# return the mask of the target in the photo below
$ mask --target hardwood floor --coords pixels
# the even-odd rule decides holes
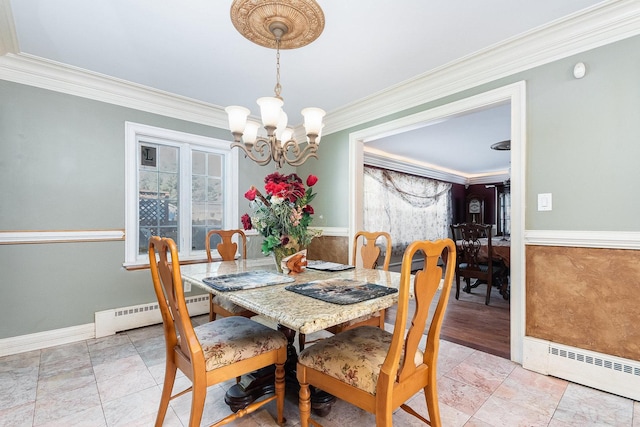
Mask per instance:
[[[510,359],[510,311],[509,302],[504,300],[497,288],[493,289],[489,306],[484,304],[486,289],[485,284],[473,289],[471,294],[467,294],[461,288],[459,301],[455,299],[455,282],[454,282],[445,315],[441,332],[441,339],[486,352],[506,359]],[[393,324],[395,317],[395,307],[388,310],[385,321]]]
[[[505,358],[510,359],[510,311],[509,302],[504,300],[496,287],[492,291],[490,305],[484,305],[486,289],[486,284],[472,290],[472,294],[467,294],[461,288],[459,301],[455,299],[455,284],[453,285],[441,332],[441,339],[446,340]]]

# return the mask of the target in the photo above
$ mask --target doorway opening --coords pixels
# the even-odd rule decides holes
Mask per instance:
[[[526,83],[522,81],[405,117],[360,130],[351,134],[349,140],[349,241],[351,242],[356,231],[362,229],[363,219],[363,177],[365,145],[368,141],[378,138],[382,135],[398,133],[413,126],[423,126],[428,123],[445,120],[452,117],[506,103],[511,105],[511,139],[510,161],[511,165],[510,176],[511,198],[511,281],[510,304],[511,309],[510,324],[510,359],[518,363],[522,363],[525,318],[524,281],[524,203],[526,123]]]

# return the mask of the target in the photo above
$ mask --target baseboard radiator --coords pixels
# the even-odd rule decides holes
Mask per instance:
[[[95,313],[95,337],[98,338],[114,334],[117,332],[151,325],[161,323],[162,319],[158,302],[101,311]],[[200,295],[185,299],[191,316],[204,314],[209,312],[209,299],[208,294],[204,295]]]
[[[525,336],[524,343],[523,367],[540,373],[553,376],[635,400],[640,400],[640,361],[631,360],[564,345]]]
[[[112,335],[117,332],[137,328],[154,324],[161,323],[162,319],[157,302],[108,310],[95,313],[95,323],[91,323],[53,330],[7,338],[0,340],[0,357],[27,352],[80,341]],[[200,295],[186,299],[190,316],[205,314],[209,312],[209,303],[208,295]]]

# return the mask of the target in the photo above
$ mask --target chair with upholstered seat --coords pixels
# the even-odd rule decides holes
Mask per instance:
[[[237,316],[225,318],[193,328],[185,300],[176,244],[172,239],[153,236],[149,242],[149,254],[151,274],[163,321],[166,347],[166,362],[164,383],[155,427],[162,426],[170,400],[191,391],[192,397],[189,427],[195,427],[200,425],[208,387],[271,365],[275,364],[275,394],[264,400],[252,403],[242,410],[231,414],[213,425],[217,426],[225,424],[254,411],[269,402],[276,400],[277,420],[281,425],[284,421],[283,415],[285,391],[284,366],[287,356],[287,340],[284,334],[247,318]],[[171,396],[178,368],[192,383],[192,387]]]
[[[391,257],[392,243],[390,234],[382,231],[376,232],[359,231],[355,234],[354,239],[352,259],[352,264],[357,265],[358,254],[361,257],[363,267],[373,269],[378,267],[378,262],[381,252],[378,242],[380,239],[384,239],[385,256],[384,257],[382,269],[388,271]]]
[[[238,248],[238,243],[231,241],[236,234],[242,243],[242,258],[246,260],[246,236],[243,230],[237,229],[230,230],[211,230],[207,233],[205,244],[208,262],[212,262],[213,260],[211,249],[211,240],[214,235],[219,237],[221,241],[217,244],[216,248],[223,261],[234,261]],[[256,314],[237,305],[220,298],[210,293],[209,298],[210,309],[209,316],[209,320],[212,321],[216,319],[217,315],[224,317],[235,316],[252,317]]]
[[[333,395],[375,415],[377,426],[392,426],[392,412],[399,407],[430,425],[441,426],[436,385],[437,363],[440,331],[454,276],[455,254],[455,244],[450,238],[436,241],[417,241],[410,244],[403,255],[397,313],[393,332],[388,332],[377,327],[365,326],[348,330],[321,341],[301,352],[297,364],[297,377],[300,384],[299,397],[299,408],[302,427],[321,424],[311,418],[310,385]],[[404,403],[422,390],[424,391],[429,420]],[[423,267],[411,276],[413,256],[420,251],[425,257]],[[425,350],[418,348],[426,327],[427,331]],[[415,297],[415,310],[411,316],[409,300],[412,293]],[[435,301],[435,310],[429,320],[431,303]],[[405,327],[411,318],[409,329]]]
[[[386,232],[374,232],[360,231],[355,234],[354,239],[352,259],[352,265],[357,265],[358,254],[362,261],[362,267],[372,269],[377,269],[381,251],[378,241],[383,240],[385,250],[382,269],[388,272],[392,251],[392,240],[390,234]],[[384,329],[384,324],[385,310],[381,310],[373,315],[366,316],[328,328],[327,330],[335,334],[355,327],[367,325],[378,326]]]
[[[385,252],[382,269],[388,272],[391,256],[392,242],[390,234],[386,232],[376,232],[358,231],[354,237],[353,245],[352,264],[357,266],[358,254],[362,261],[362,267],[372,269],[377,268],[378,260],[381,254],[381,250],[377,243],[380,240],[384,240],[384,244]],[[360,326],[370,325],[384,328],[385,310],[383,309],[374,314],[364,316],[325,329],[334,334]],[[299,346],[300,350],[305,348],[305,334],[299,334]]]
[[[460,287],[460,283],[461,277],[466,282],[465,291],[469,293],[472,287],[476,287],[479,283],[487,283],[487,288],[485,300],[485,304],[488,305],[490,301],[490,296],[494,282],[506,280],[506,270],[504,266],[494,260],[492,245],[491,232],[492,226],[478,223],[462,223],[460,224],[451,225],[452,236],[457,239],[458,253],[456,267],[456,299],[459,299]],[[471,285],[471,279],[476,279],[476,284]],[[486,248],[486,253],[481,249],[484,245]]]

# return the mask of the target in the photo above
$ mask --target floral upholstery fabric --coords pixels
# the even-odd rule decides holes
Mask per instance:
[[[221,298],[217,296],[214,295],[212,301],[213,299],[213,303],[219,306],[232,313],[241,313],[245,311],[246,311],[246,309],[238,305],[233,303],[226,298]]]
[[[392,334],[377,327],[369,326],[361,326],[320,341],[301,352],[298,360],[300,364],[321,372],[367,392],[375,396],[380,369],[386,357],[392,338]],[[422,351],[418,350],[415,356],[416,365],[422,363],[423,357]]]
[[[283,333],[241,316],[234,316],[223,318],[195,327],[194,330],[203,350],[206,362],[207,371],[222,367],[278,348],[287,346],[287,340]]]

